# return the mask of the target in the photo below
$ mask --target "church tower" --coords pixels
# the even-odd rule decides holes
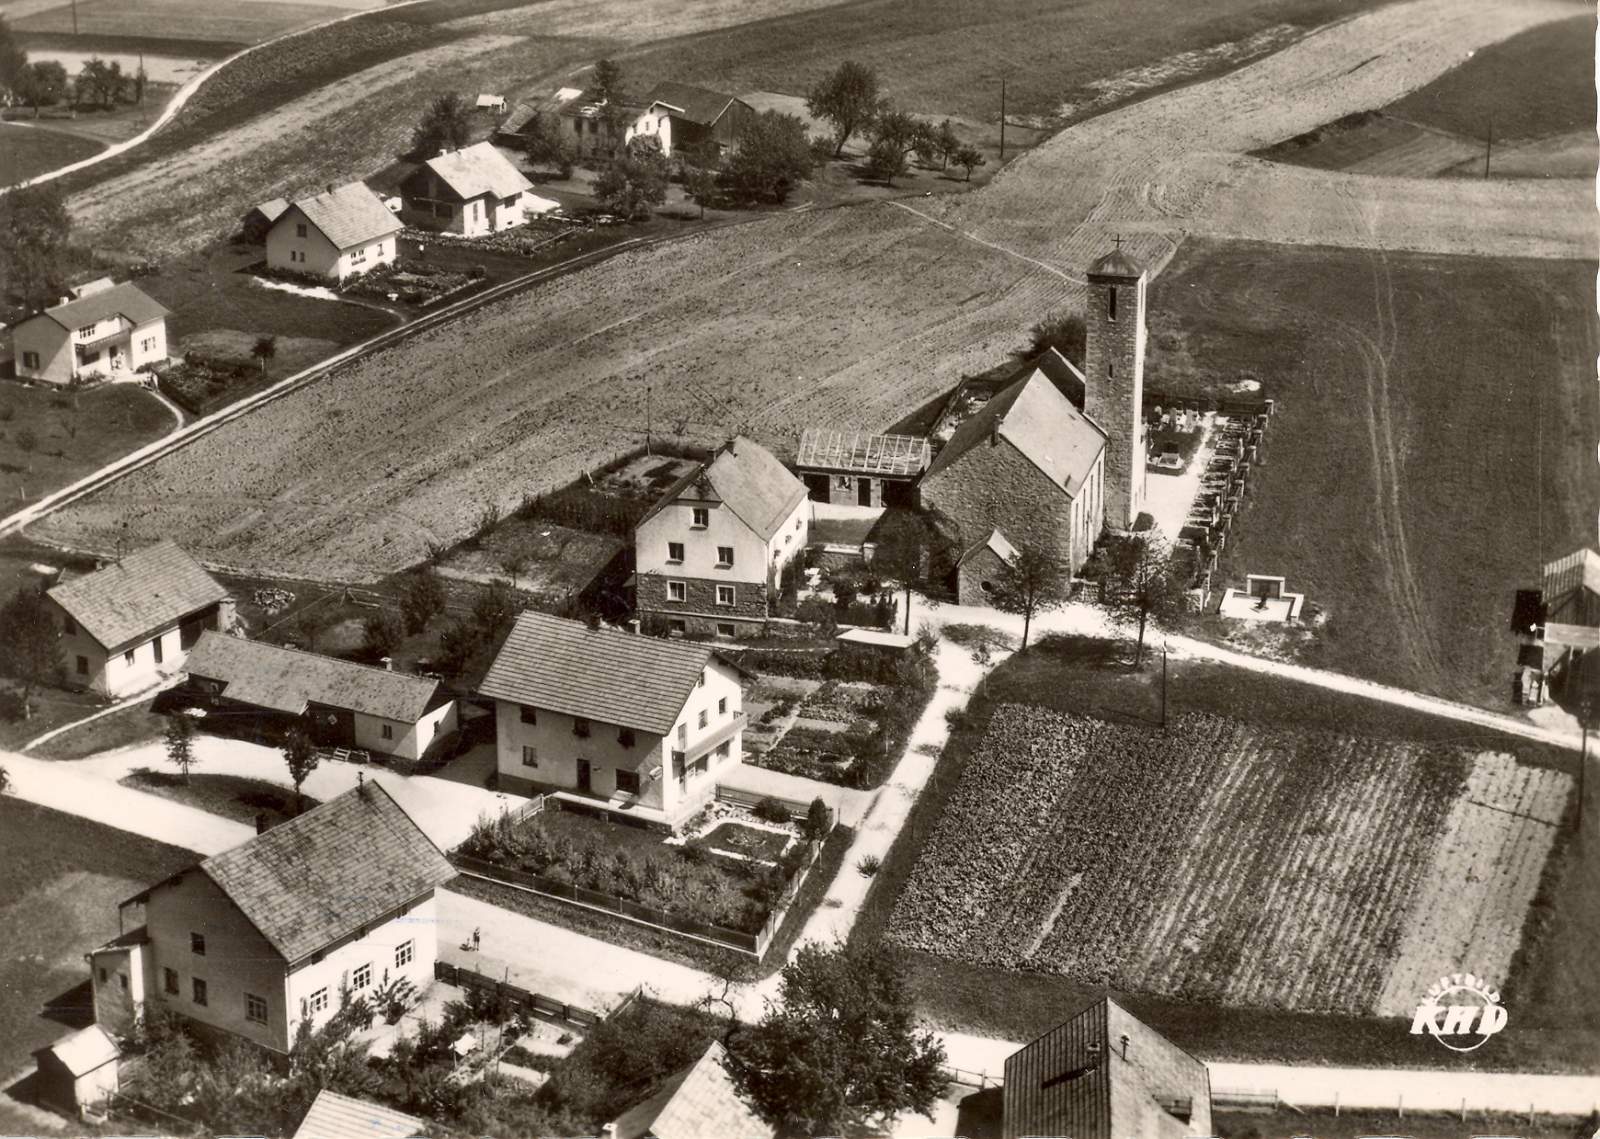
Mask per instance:
[[[1146,478],[1146,442],[1142,408],[1144,359],[1146,344],[1146,293],[1148,277],[1144,268],[1122,251],[1119,237],[1116,249],[1097,260],[1089,269],[1085,322],[1085,413],[1108,433],[1105,467],[1105,524],[1112,529],[1129,529],[1144,506]]]

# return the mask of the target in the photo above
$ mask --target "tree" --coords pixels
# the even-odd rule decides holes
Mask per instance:
[[[315,745],[305,725],[297,723],[286,735],[282,749],[298,802],[302,801],[301,790],[302,785],[318,766],[320,759]]]
[[[483,641],[482,634],[469,622],[457,621],[442,631],[440,638],[440,655],[438,662],[440,669],[447,674],[458,677],[463,675]]]
[[[30,64],[20,78],[16,92],[18,99],[34,109],[36,119],[40,107],[56,105],[67,96],[68,78],[64,66],[56,61],[39,61]]]
[[[781,204],[798,185],[811,175],[815,162],[807,129],[803,121],[796,116],[769,110],[750,120],[728,163],[725,180],[737,195],[745,199]]]
[[[627,125],[626,94],[623,70],[616,61],[605,57],[595,64],[591,88],[597,102],[601,103],[599,115],[606,131],[613,144],[623,136]]]
[[[11,191],[0,198],[0,293],[12,293],[27,307],[35,307],[56,292],[54,286],[61,273],[60,258],[66,247],[71,223],[56,183],[50,182]]]
[[[650,206],[664,204],[669,178],[669,169],[656,138],[644,137],[631,141],[622,154],[609,162],[594,185],[595,196],[607,210],[631,220],[650,216]]]
[[[867,169],[870,176],[892,187],[894,178],[904,173],[906,169],[906,155],[893,140],[879,138],[872,142],[868,151]]]
[[[931,132],[926,125],[906,112],[894,110],[886,105],[881,107],[873,123],[872,141],[868,154],[868,167],[873,176],[883,179],[889,185],[893,185],[893,178],[906,170],[908,157],[913,152],[931,145]]]
[[[432,158],[442,150],[454,150],[465,146],[471,141],[472,125],[472,110],[459,93],[452,91],[435,96],[412,133],[411,154],[422,159]]]
[[[107,63],[96,55],[85,62],[77,75],[75,86],[75,103],[80,106],[87,104],[109,108],[120,100],[125,82],[119,62]]]
[[[257,338],[251,349],[251,355],[258,360],[262,374],[265,374],[267,362],[276,356],[276,337],[271,335],[263,335]]]
[[[913,587],[927,582],[933,558],[932,552],[939,539],[926,515],[907,509],[887,509],[869,536],[874,548],[871,566],[873,572],[900,584],[904,590],[904,633],[910,634],[911,595]]]
[[[704,219],[706,207],[710,204],[714,204],[719,198],[718,171],[699,167],[684,167],[682,178],[685,194],[698,206],[700,219]]]
[[[1017,545],[1016,556],[1008,562],[1003,561],[993,595],[994,605],[1003,611],[1022,615],[1025,620],[1020,648],[1027,649],[1033,618],[1038,612],[1064,602],[1069,595],[1071,576],[1070,567],[1056,552],[1031,542],[1022,542]]]
[[[308,651],[315,651],[317,638],[324,624],[323,617],[314,606],[308,606],[297,612],[290,623],[298,636],[302,638]]]
[[[955,132],[949,119],[944,119],[932,135],[935,148],[941,160],[941,169],[947,168],[948,164],[962,148],[963,144]]]
[[[879,106],[879,81],[874,69],[847,59],[831,74],[813,86],[807,96],[806,105],[809,114],[832,124],[835,132],[834,158],[838,158],[852,134],[872,120]]]
[[[731,1041],[729,1073],[760,1115],[786,1136],[850,1135],[885,1126],[897,1114],[911,1109],[932,1118],[932,1108],[944,1086],[944,1048],[935,1035],[917,1025],[912,997],[903,970],[881,946],[866,949],[806,944],[782,970],[779,1004],[769,1002],[760,1023]]]
[[[190,780],[190,769],[199,762],[194,753],[195,726],[192,717],[180,711],[168,716],[165,732],[165,744],[168,760],[179,769],[186,785]]]
[[[18,449],[26,455],[31,456],[37,449],[39,441],[37,435],[31,427],[22,427],[15,435],[14,442]],[[31,461],[28,465],[31,471]]]
[[[1149,622],[1170,620],[1188,607],[1188,576],[1167,542],[1156,532],[1145,531],[1117,539],[1108,548],[1102,564],[1098,598],[1099,605],[1115,620],[1137,622],[1136,668],[1141,664],[1146,630]]]
[[[0,767],[0,795],[4,794],[9,790],[11,783],[11,778],[8,771],[4,767]]]
[[[472,612],[472,621],[484,641],[495,641],[511,625],[519,608],[509,584],[504,579],[495,579],[475,600]]]
[[[1083,316],[1073,313],[1049,315],[1032,327],[1028,348],[1012,354],[1022,359],[1030,360],[1053,348],[1078,368],[1083,368],[1086,345],[1086,332]]]
[[[62,665],[59,632],[46,597],[38,590],[24,587],[18,590],[0,611],[0,666],[6,674],[22,683],[21,702],[21,718],[26,721],[30,715],[29,699],[35,687],[52,683],[58,678]]]
[[[443,611],[446,599],[443,583],[438,574],[430,568],[423,567],[408,573],[402,583],[401,611],[406,623],[407,633],[414,635],[423,632],[434,616]]]
[[[26,52],[17,42],[3,14],[0,14],[0,89],[16,93],[25,81],[25,74],[28,67]]]
[[[513,591],[517,589],[518,578],[529,568],[530,558],[526,553],[520,550],[513,550],[503,555],[500,559],[498,564],[500,569],[506,573]]]
[[[571,176],[576,155],[576,147],[568,133],[560,129],[562,124],[559,116],[537,112],[523,129],[525,154],[531,164],[536,167],[548,167],[556,169],[563,179]]]
[[[974,169],[986,165],[986,160],[977,148],[969,144],[961,146],[952,157],[955,162],[966,169],[966,180],[970,181],[971,175]]]
[[[392,657],[394,653],[406,636],[406,628],[401,616],[386,608],[381,608],[366,619],[363,624],[365,651],[374,658]]]

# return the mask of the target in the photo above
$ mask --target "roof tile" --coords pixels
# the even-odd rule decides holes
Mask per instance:
[[[49,589],[48,596],[104,648],[112,651],[223,600],[229,592],[175,543],[166,539],[96,571]]]
[[[439,688],[437,681],[318,654],[207,631],[190,652],[185,668],[191,676],[225,682],[223,697],[293,715],[303,712],[308,702],[355,711],[385,719],[414,723],[427,711]]]
[[[339,249],[344,250],[385,237],[402,229],[404,224],[383,204],[382,199],[361,181],[355,181],[318,195],[293,201],[292,207],[298,210]]]

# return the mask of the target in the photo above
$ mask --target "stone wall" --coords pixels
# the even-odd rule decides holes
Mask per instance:
[[[636,607],[640,614],[653,614],[667,619],[682,618],[688,632],[716,633],[716,623],[737,622],[743,625],[764,623],[768,615],[768,589],[764,584],[745,582],[734,583],[698,578],[671,578],[657,573],[638,576]],[[732,584],[735,591],[735,605],[716,605],[716,586]],[[668,580],[685,582],[687,598],[681,602],[668,600]]]
[[[1049,543],[1060,557],[1073,564],[1073,545],[1071,499],[1007,440],[982,441],[949,466],[924,479],[920,490],[923,508],[941,513],[954,527],[958,549],[964,551],[988,536],[991,529],[998,529],[1013,543]]]

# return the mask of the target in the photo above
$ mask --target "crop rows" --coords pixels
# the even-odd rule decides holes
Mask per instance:
[[[1124,989],[1244,1006],[1365,1014],[1409,998],[1417,976],[1470,967],[1492,972],[1509,964],[1566,795],[1564,775],[1521,768],[1510,757],[1476,758],[1461,749],[1381,741],[1321,730],[1265,729],[1208,713],[1179,717],[1166,735],[1028,706],[1001,707],[925,847],[890,920],[889,937],[899,945],[994,967],[1050,972]]]

